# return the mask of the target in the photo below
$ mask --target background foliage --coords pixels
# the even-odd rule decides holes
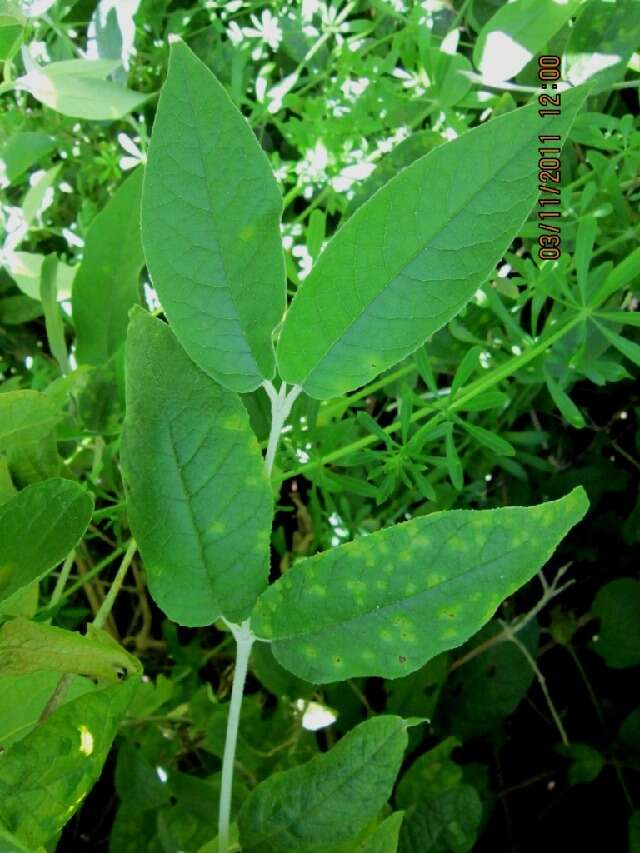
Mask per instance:
[[[358,723],[378,714],[429,717],[429,723],[412,729],[393,803],[404,812],[401,851],[585,849],[640,850],[640,714],[635,686],[640,662],[640,541],[638,343],[640,148],[638,113],[640,6],[636,1],[568,3],[480,0],[461,2],[283,3],[34,0],[21,6],[0,3],[0,60],[4,60],[0,128],[2,268],[0,275],[0,502],[55,475],[83,483],[95,498],[95,512],[73,559],[11,602],[12,612],[79,629],[97,613],[129,540],[118,457],[123,411],[123,328],[110,320],[138,300],[159,307],[143,267],[136,220],[141,172],[171,39],[180,36],[215,73],[256,131],[285,197],[283,232],[290,294],[295,292],[335,228],[400,168],[471,127],[527,101],[537,82],[534,56],[543,51],[563,55],[563,77],[575,84],[592,77],[597,85],[563,155],[563,258],[541,266],[532,247],[538,229],[533,217],[469,306],[415,354],[358,392],[321,403],[302,396],[295,404],[277,462],[278,501],[271,557],[274,578],[297,559],[413,516],[441,509],[540,503],[584,483],[592,505],[588,518],[562,545],[541,577],[507,601],[496,619],[465,645],[401,680],[361,679],[315,688],[281,670],[264,644],[255,646],[240,732],[237,806],[258,781],[323,753]],[[146,593],[143,568],[137,558],[105,627],[144,663],[145,671],[99,781],[67,828],[53,815],[41,814],[33,837],[59,835],[58,849],[197,851],[215,837],[215,803],[233,661],[231,639],[225,630],[179,628],[165,619]],[[27,736],[57,681],[43,672],[37,679],[5,675],[0,681],[0,744],[5,749]],[[78,677],[67,695],[66,714],[102,714],[89,682]],[[525,52],[514,68],[500,64],[495,34],[521,33]],[[262,389],[242,397],[260,439],[266,441],[268,400]],[[85,75],[50,64],[81,58],[104,59],[101,75]],[[3,396],[17,392],[26,429],[14,429]],[[40,808],[37,766],[23,799],[26,812]],[[100,770],[96,743],[96,765],[73,791],[81,797]],[[392,850],[397,826],[388,822],[380,848]],[[19,521],[28,538],[35,524]],[[608,310],[607,320],[584,312]]]

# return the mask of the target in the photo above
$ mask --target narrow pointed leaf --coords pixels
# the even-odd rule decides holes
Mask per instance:
[[[0,627],[0,676],[40,672],[52,672],[78,674],[104,681],[122,681],[131,675],[141,674],[142,668],[138,660],[121,646],[106,632],[91,626],[86,635],[54,626],[31,621],[23,618],[13,618]]]
[[[189,359],[168,326],[139,308],[132,313],[126,352],[126,417],[121,450],[131,528],[142,553],[152,596],[172,621],[191,626],[212,624],[221,614],[235,622],[247,614],[267,582],[272,499],[258,443],[250,427],[248,416],[239,398],[208,377]]]
[[[636,365],[640,367],[640,345],[612,331],[602,324],[598,323],[598,327],[608,341],[620,352]]]
[[[380,716],[360,724],[344,737],[327,753],[318,756],[302,766],[273,775],[250,794],[239,813],[238,822],[243,853],[331,853],[344,850],[344,844],[356,836],[388,801],[407,743],[407,724],[398,716]]]
[[[402,171],[359,208],[328,244],[292,302],[284,322],[277,353],[280,374],[285,381],[302,385],[309,396],[325,399],[359,387],[409,354],[460,311],[493,269],[521,227],[538,196],[537,165],[529,153],[538,146],[538,134],[553,133],[565,137],[587,92],[577,89],[563,94],[562,117],[539,118],[537,102],[499,117],[430,152]],[[464,180],[460,180],[460,164],[464,164]]]
[[[252,626],[257,635],[272,641],[272,652],[281,665],[305,680],[322,683],[372,675],[394,678],[413,672],[440,652],[460,645],[492,617],[499,603],[531,578],[541,568],[571,527],[584,516],[588,503],[583,489],[578,488],[562,499],[536,506],[477,511],[462,510],[439,512],[389,528],[299,562],[261,596],[252,616]]]
[[[139,276],[144,263],[140,231],[140,205],[143,171],[140,167],[120,186],[103,210],[95,217],[88,231],[82,262],[73,283],[72,308],[77,337],[77,362],[98,365],[104,363],[125,342],[129,311],[140,299]]]
[[[61,707],[28,735],[8,749],[0,764],[0,823],[30,849],[38,848],[57,834],[80,806],[84,798],[99,776],[121,719],[131,698],[132,682],[89,693]]]
[[[177,338],[198,365],[225,386],[240,392],[251,391],[274,374],[272,332],[285,309],[285,274],[279,226],[282,202],[270,165],[250,128],[212,73],[182,42],[172,45],[167,78],[161,94],[150,146],[143,193],[142,223],[145,254],[154,285]]]
[[[0,601],[6,599],[35,580],[42,577],[64,559],[79,541],[88,526],[93,511],[93,499],[82,487],[73,481],[61,479],[50,479],[27,487],[0,507]]]

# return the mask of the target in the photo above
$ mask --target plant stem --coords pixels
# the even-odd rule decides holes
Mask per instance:
[[[226,736],[223,758],[219,809],[218,840],[218,853],[228,853],[233,774],[234,764],[241,707],[251,648],[255,639],[250,629],[249,619],[238,625],[229,625],[234,636],[237,646],[237,655],[228,714]]]
[[[133,538],[129,544],[108,593],[92,623],[96,628],[102,628],[109,617],[127,571],[137,550],[137,544]],[[38,719],[38,723],[44,722],[50,714],[58,708],[62,702],[65,694],[73,678],[73,674],[67,673],[61,677]],[[71,553],[63,565],[62,576],[68,563],[70,568],[75,552]],[[59,590],[58,599],[62,597],[62,589]]]
[[[411,423],[421,421],[425,416],[432,415],[428,422],[432,427],[450,418],[451,414],[461,409],[470,401],[512,375],[542,354],[587,317],[590,311],[584,310],[558,326],[554,331],[542,337],[534,344],[519,355],[508,359],[485,376],[481,377],[459,391],[455,399],[448,406],[444,403],[441,410],[434,413],[434,406],[430,405],[419,409],[412,414]],[[278,483],[299,475],[305,476],[308,472],[322,467],[372,444],[379,440],[377,436],[370,434],[321,457],[310,461],[290,471],[278,475]],[[400,429],[401,422],[397,420],[382,429],[390,434]]]
[[[75,558],[75,550],[72,550],[65,560],[50,600],[49,607],[52,608],[57,605],[61,597],[69,577]]]
[[[265,459],[265,465],[267,473],[270,477],[272,471],[280,435],[294,403],[302,390],[300,386],[293,386],[287,394],[287,384],[283,382],[277,392],[272,383],[267,381],[263,385],[271,402],[271,426]]]
[[[130,565],[137,549],[137,543],[133,538],[129,544],[115,577],[103,602],[93,621],[93,625],[98,628],[102,628],[109,616]]]

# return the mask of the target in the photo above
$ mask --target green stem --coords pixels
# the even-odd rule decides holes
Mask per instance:
[[[271,402],[271,426],[265,458],[265,464],[267,475],[271,475],[280,436],[285,423],[289,415],[294,402],[303,389],[299,386],[293,386],[287,394],[287,384],[283,382],[277,392],[271,382],[266,381],[263,385]]]
[[[50,600],[49,607],[52,608],[56,606],[61,598],[72,568],[75,558],[75,550],[72,550],[65,560]]]
[[[108,619],[129,567],[137,550],[137,542],[132,538],[127,549],[107,594],[100,608],[93,621],[93,625],[98,628],[102,628]]]
[[[472,400],[519,370],[542,354],[582,321],[590,311],[585,310],[578,313],[557,329],[540,340],[523,353],[508,360],[458,393],[453,401],[434,414],[434,405],[423,407],[414,412],[411,418],[412,423],[420,421],[428,415],[432,415],[428,422],[429,426],[435,426],[449,418],[452,413],[462,409]],[[372,434],[342,447],[327,455],[309,462],[291,471],[276,476],[276,481],[280,482],[318,469],[364,448],[380,440]],[[383,428],[389,435],[401,428],[401,422],[397,420]]]
[[[218,842],[218,853],[228,853],[229,845],[229,832],[232,794],[233,773],[240,717],[243,695],[251,649],[255,638],[250,629],[248,619],[239,626],[229,625],[237,643],[237,655],[228,714],[226,736],[223,758],[219,807]]]

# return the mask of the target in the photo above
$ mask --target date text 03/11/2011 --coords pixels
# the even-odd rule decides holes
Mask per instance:
[[[540,196],[538,202],[538,224],[540,233],[538,237],[538,255],[540,260],[557,260],[561,253],[561,238],[559,220],[561,215],[560,204],[561,163],[560,159],[561,139],[560,135],[539,135],[538,140],[541,145],[538,149],[538,175]],[[538,61],[538,74],[542,90],[552,89],[550,93],[546,91],[539,95],[538,102],[540,106],[539,113],[541,117],[560,115],[561,109],[561,94],[557,91],[560,74],[560,57],[555,55],[542,55]]]

